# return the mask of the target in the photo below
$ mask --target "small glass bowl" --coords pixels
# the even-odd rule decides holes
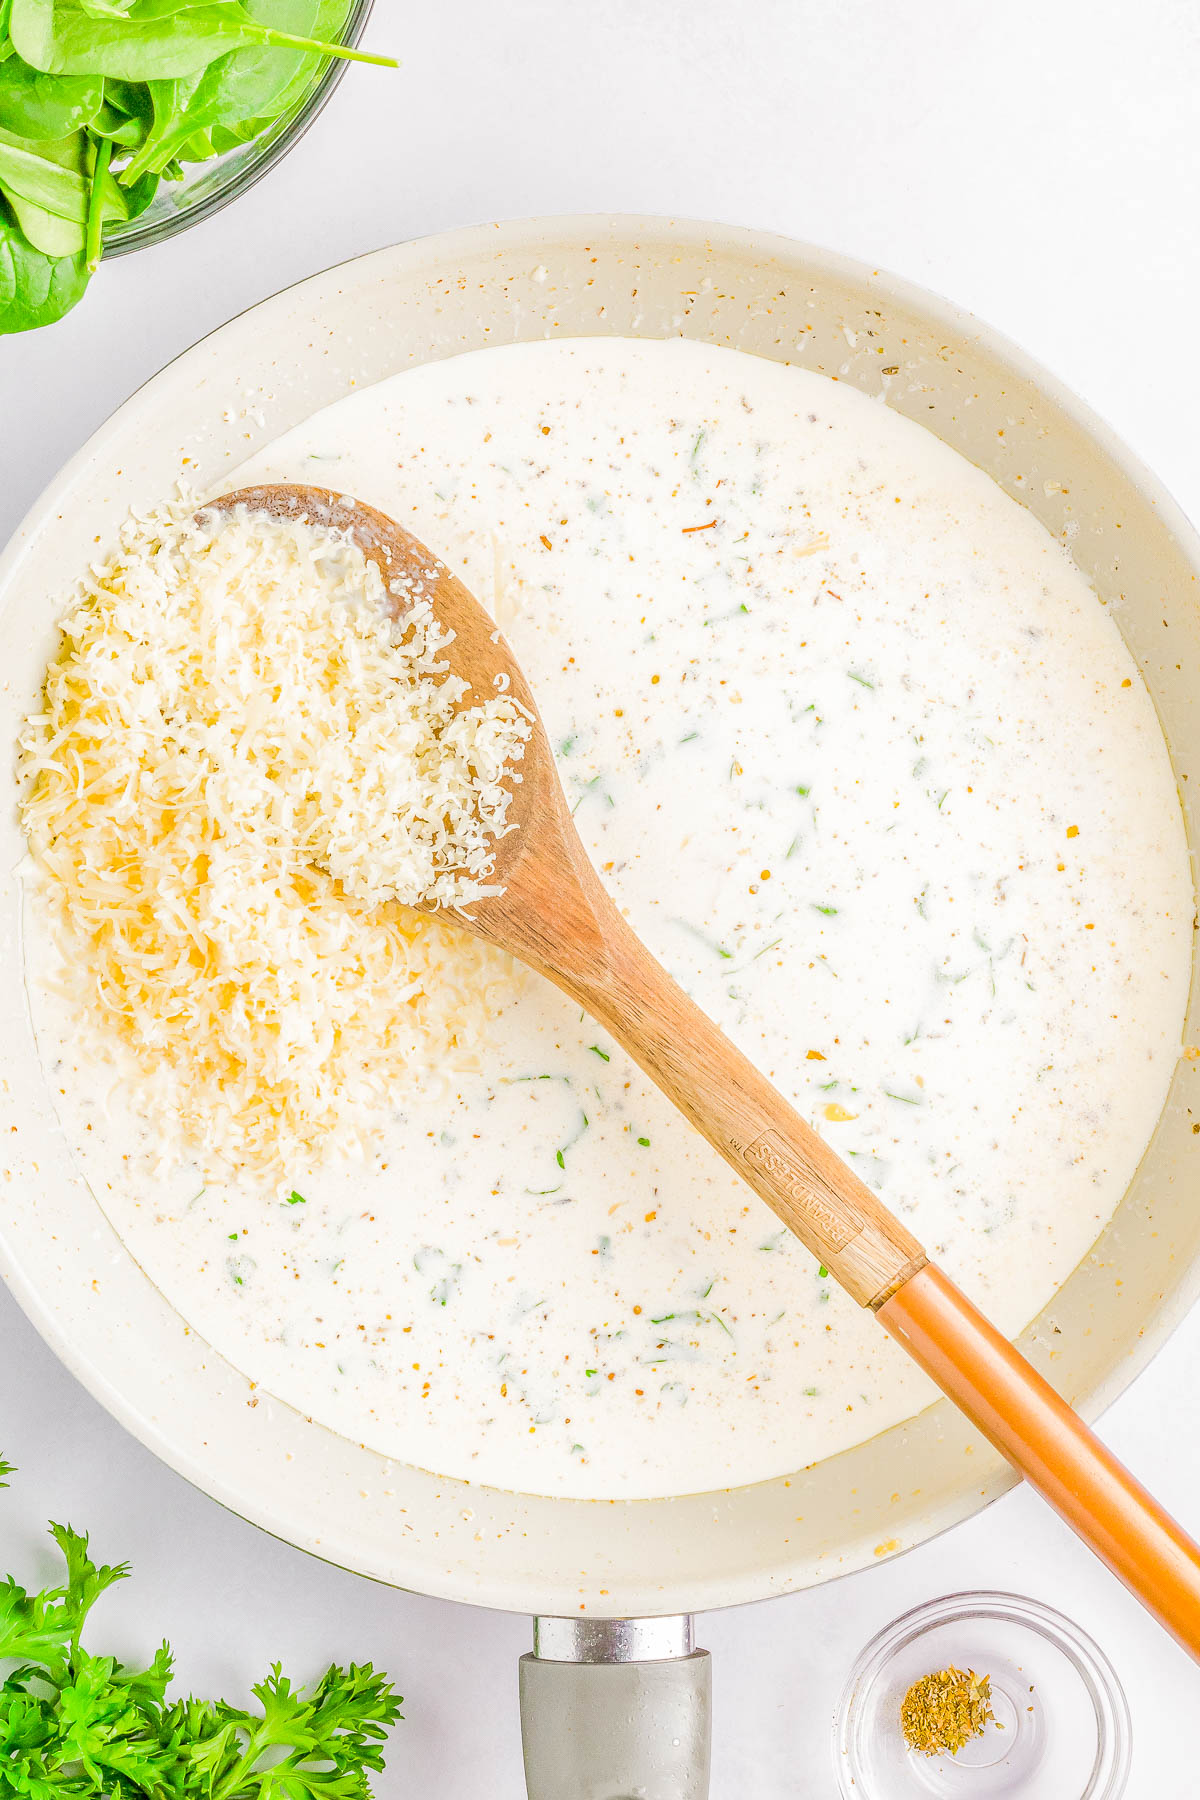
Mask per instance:
[[[1043,1800],[1120,1800],[1130,1769],[1131,1731],[1127,1700],[1109,1661],[1091,1639],[1062,1615],[1029,1598],[984,1592],[951,1595],[922,1605],[889,1624],[866,1646],[852,1671],[834,1719],[833,1751],[842,1800]],[[989,1675],[995,1721],[956,1755],[928,1756],[908,1748],[899,1725],[902,1700],[912,1683],[949,1665]]]
[[[182,181],[161,183],[152,204],[138,217],[119,226],[108,225],[103,238],[103,257],[109,259],[159,243],[211,216],[244,193],[285,156],[316,118],[349,66],[346,60],[330,58],[319,66],[307,94],[257,138],[216,159],[186,166]],[[344,45],[357,46],[372,10],[373,0],[354,0],[340,39]]]

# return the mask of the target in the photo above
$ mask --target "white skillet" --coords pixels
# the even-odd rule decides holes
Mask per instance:
[[[158,375],[95,435],[36,505],[0,562],[0,728],[12,740],[53,643],[54,602],[98,540],[108,540],[128,508],[158,500],[181,474],[201,490],[222,485],[247,455],[350,389],[457,351],[544,335],[685,335],[794,361],[878,393],[986,469],[1067,544],[1118,620],[1160,710],[1195,843],[1189,773],[1200,769],[1200,713],[1190,672],[1200,667],[1199,546],[1172,501],[1100,423],[1011,347],[942,301],[823,252],[723,227],[634,219],[569,219],[480,227],[379,252],[299,284],[222,328]],[[0,1270],[29,1316],[71,1369],[143,1442],[220,1501],[283,1538],[363,1574],[439,1596],[580,1621],[687,1613],[811,1585],[927,1539],[1001,1493],[1013,1477],[946,1404],[806,1472],[730,1492],[616,1505],[520,1496],[448,1480],[384,1460],[258,1393],[183,1323],[124,1249],[71,1164],[33,1046],[20,966],[20,833],[8,808],[0,862]],[[1200,1066],[1181,1062],[1158,1133],[1120,1210],[1092,1253],[1022,1338],[1022,1347],[1089,1418],[1123,1388],[1200,1291],[1200,1217],[1189,1160],[1199,1155],[1189,1107],[1200,1122]],[[639,1689],[687,1639],[684,1624],[597,1629],[591,1651],[654,1654],[628,1672]],[[673,1795],[701,1794],[703,1676],[690,1664],[680,1703],[690,1708]],[[542,1651],[567,1659],[588,1654],[587,1629],[542,1627]]]

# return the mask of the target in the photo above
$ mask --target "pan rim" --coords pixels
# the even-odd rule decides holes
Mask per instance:
[[[342,284],[408,262],[431,261],[452,269],[489,250],[519,251],[566,239],[581,246],[599,238],[633,244],[669,240],[692,252],[705,245],[778,261],[872,291],[944,328],[948,337],[980,346],[995,363],[1034,388],[1101,452],[1154,509],[1194,570],[1200,570],[1200,540],[1165,487],[1092,410],[1011,341],[946,299],[849,258],[785,237],[739,227],[625,215],[565,215],[435,233],[349,259],[282,289],[201,338],[148,380],[97,429],[31,507],[0,560],[0,606],[22,564],[120,421],[133,424],[150,410],[161,387],[236,326],[256,319],[262,328],[290,301],[311,300],[315,317],[325,298]],[[513,1592],[513,1578],[497,1570],[491,1580],[465,1579],[454,1569],[432,1565],[429,1557],[393,1551],[386,1573],[372,1559],[335,1550],[310,1529],[297,1529],[297,1518],[263,1503],[248,1504],[239,1484],[203,1466],[172,1431],[171,1421],[148,1415],[81,1349],[42,1285],[29,1276],[0,1219],[0,1272],[26,1314],[64,1364],[121,1424],[177,1472],[244,1518],[332,1562],[419,1592],[517,1611],[573,1610],[666,1613],[745,1602],[824,1580],[879,1560],[869,1534],[852,1540],[818,1572],[811,1557],[752,1571],[710,1573],[705,1579],[629,1582],[609,1596],[559,1582]],[[1146,1366],[1200,1292],[1200,1264],[1193,1262],[1145,1325],[1137,1345],[1079,1405],[1092,1419]],[[990,1453],[978,1455],[971,1484],[935,1502],[886,1551],[889,1556],[924,1542],[976,1512],[1015,1483],[1015,1476]],[[593,1508],[608,1502],[553,1500],[549,1506]],[[670,1508],[674,1502],[634,1501],[621,1506]],[[441,1483],[444,1488],[472,1492],[467,1484]],[[231,1382],[244,1380],[225,1364]]]

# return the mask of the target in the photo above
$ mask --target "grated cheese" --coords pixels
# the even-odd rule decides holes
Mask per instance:
[[[113,559],[90,572],[62,626],[62,645],[46,676],[43,709],[28,720],[19,744],[23,820],[53,916],[62,976],[102,1054],[119,1053],[119,1074],[164,1144],[288,1185],[327,1153],[361,1153],[402,1077],[416,1069],[474,1067],[488,1013],[512,990],[511,964],[437,918],[396,902],[454,905],[493,891],[494,841],[508,829],[509,778],[530,731],[523,712],[503,696],[465,707],[466,684],[446,671],[447,636],[419,597],[400,626],[388,620],[379,570],[345,537],[243,511],[196,520],[189,500],[146,518],[128,521]]]

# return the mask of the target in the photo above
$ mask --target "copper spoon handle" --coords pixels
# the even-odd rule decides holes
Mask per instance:
[[[992,1325],[936,1265],[927,1264],[878,1309],[879,1321],[984,1435],[1001,1452],[1186,1651],[1200,1661],[1200,1548],[1019,1352]]]

